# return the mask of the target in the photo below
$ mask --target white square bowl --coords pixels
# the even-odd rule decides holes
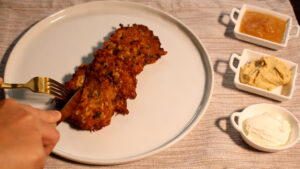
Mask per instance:
[[[250,5],[244,4],[240,10],[236,9],[238,8],[233,8],[230,14],[230,18],[233,23],[235,24],[234,33],[235,37],[242,40],[246,41],[263,46],[273,49],[280,49],[286,47],[289,39],[290,39],[298,37],[299,33],[299,25],[292,25],[292,17],[288,15],[283,14],[270,10]],[[244,33],[240,32],[240,25],[243,17],[246,11],[251,11],[258,12],[274,16],[279,18],[282,19],[287,22],[283,39],[281,43],[278,43],[274,42],[254,36]],[[290,34],[291,29],[295,29],[295,33],[294,34]],[[239,14],[238,15],[237,19],[235,18],[235,14]]]
[[[279,86],[271,91],[270,91],[256,87],[246,84],[240,82],[239,78],[240,74],[240,68],[246,64],[253,61],[261,59],[262,56],[271,56],[268,54],[262,53],[245,49],[244,49],[241,56],[234,54],[233,53],[229,61],[229,65],[231,69],[235,72],[234,83],[237,88],[241,90],[247,91],[253,93],[266,97],[276,100],[281,101],[287,100],[292,98],[293,92],[295,88],[295,84],[297,75],[298,64],[295,63],[287,60],[282,59],[277,57],[277,59],[282,61],[287,64],[288,69],[292,71],[292,77],[289,83],[285,85],[281,86]],[[239,62],[237,67],[234,66],[234,60],[238,60]]]

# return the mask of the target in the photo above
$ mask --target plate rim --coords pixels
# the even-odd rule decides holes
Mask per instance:
[[[193,116],[187,124],[182,129],[179,133],[159,146],[156,147],[148,151],[146,151],[136,155],[124,158],[109,160],[105,160],[99,161],[100,159],[83,158],[79,156],[67,153],[59,149],[53,149],[52,153],[69,160],[86,164],[99,165],[112,165],[128,163],[134,161],[139,160],[157,153],[173,145],[184,137],[196,126],[207,109],[209,105],[212,96],[214,84],[214,77],[213,70],[210,58],[206,49],[201,41],[196,34],[181,21],[170,14],[159,9],[140,3],[135,2],[113,1],[93,1],[79,4],[65,8],[40,20],[27,30],[21,38],[17,42],[9,55],[9,56],[5,65],[4,74],[4,81],[7,73],[6,68],[10,66],[10,61],[9,57],[16,54],[15,53],[24,40],[28,38],[32,32],[35,32],[38,28],[52,19],[56,18],[65,13],[74,10],[77,8],[84,8],[84,6],[89,6],[94,4],[101,5],[116,3],[119,5],[129,5],[150,10],[153,12],[164,16],[176,23],[182,28],[183,28],[185,33],[188,34],[191,39],[197,48],[203,61],[204,69],[206,76],[206,82],[204,86],[205,91],[201,100]],[[205,56],[203,59],[203,54]],[[7,93],[4,94],[7,96]]]

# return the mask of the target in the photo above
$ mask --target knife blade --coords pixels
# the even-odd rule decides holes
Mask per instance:
[[[68,118],[75,111],[80,101],[81,97],[82,90],[80,89],[75,92],[75,93],[71,98],[61,110],[61,118],[57,123],[57,125],[61,122]]]

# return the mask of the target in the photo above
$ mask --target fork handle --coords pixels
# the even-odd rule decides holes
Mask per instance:
[[[26,88],[24,84],[16,84],[2,83],[1,86],[1,88],[11,89],[22,88]]]

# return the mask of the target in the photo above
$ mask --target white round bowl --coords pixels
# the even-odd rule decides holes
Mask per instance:
[[[300,129],[299,122],[295,116],[290,112],[284,108],[271,104],[256,104],[250,106],[246,108],[241,112],[236,112],[231,115],[230,120],[232,125],[241,135],[244,141],[251,146],[256,149],[263,151],[270,152],[274,152],[290,148],[291,147],[296,144],[299,139],[300,135]],[[270,112],[279,113],[282,117],[283,119],[288,121],[290,124],[291,130],[289,138],[286,144],[279,146],[274,147],[264,146],[256,143],[249,139],[245,132],[243,128],[243,123],[249,118],[263,113],[265,112]],[[238,119],[236,123],[235,119],[238,118]]]

